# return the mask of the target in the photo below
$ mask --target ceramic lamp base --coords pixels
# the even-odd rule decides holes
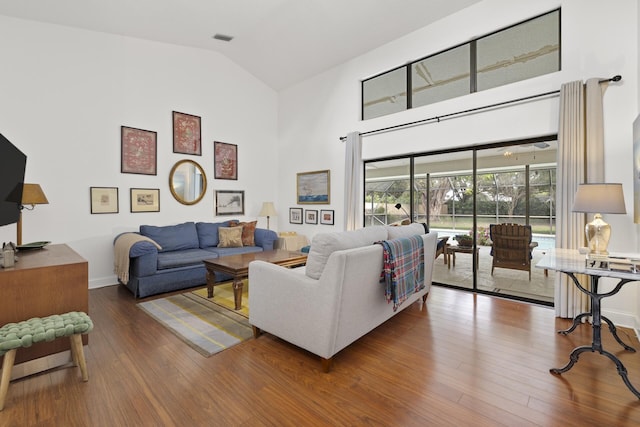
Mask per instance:
[[[585,232],[589,248],[591,254],[604,255],[608,254],[607,248],[611,234],[611,229],[610,225],[602,220],[602,216],[599,214],[595,214],[594,220],[585,226]]]

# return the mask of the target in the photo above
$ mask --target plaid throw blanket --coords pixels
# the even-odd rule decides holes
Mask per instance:
[[[385,282],[385,296],[388,303],[393,302],[395,311],[400,304],[404,301],[412,294],[424,288],[424,261],[423,240],[421,236],[411,236],[413,237],[395,239],[377,242],[383,246],[383,259],[384,265],[380,282]]]

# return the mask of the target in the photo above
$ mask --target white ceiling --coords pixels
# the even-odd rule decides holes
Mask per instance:
[[[204,49],[222,53],[275,90],[284,89],[469,6],[482,0],[0,0],[0,15],[44,22]],[[217,33],[233,36],[233,40],[228,43],[211,39]]]

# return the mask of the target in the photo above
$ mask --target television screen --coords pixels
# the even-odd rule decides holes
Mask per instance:
[[[0,226],[16,223],[19,218],[26,163],[26,156],[0,133]]]

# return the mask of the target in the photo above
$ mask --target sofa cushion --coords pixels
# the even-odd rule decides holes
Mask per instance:
[[[201,249],[190,249],[186,250],[158,253],[158,270],[201,264],[203,260],[217,258],[217,254]]]
[[[140,234],[150,238],[159,244],[163,248],[158,252],[165,252],[188,249],[199,248],[199,243],[198,236],[194,222],[184,222],[186,223],[170,226],[162,226],[140,225]]]
[[[243,246],[255,246],[255,241],[254,236],[257,225],[257,221],[253,221],[251,222],[240,222],[234,225],[234,224],[230,225],[233,227],[242,227],[242,233],[241,237]]]
[[[219,227],[219,240],[218,247],[222,248],[239,247],[243,247],[242,240],[242,227]]]
[[[388,240],[410,237],[416,235],[421,235],[426,233],[426,227],[421,223],[412,223],[412,224],[401,226],[387,226],[388,236]]]
[[[199,240],[199,248],[205,248],[215,246],[217,246],[219,242],[219,233],[218,228],[222,226],[223,227],[228,227],[230,221],[223,222],[216,223],[204,222],[200,222],[196,223],[196,228]]]
[[[311,278],[315,279],[319,279],[330,256],[334,251],[350,249],[370,245],[378,241],[385,240],[388,238],[387,228],[383,226],[374,226],[351,231],[335,233],[321,233],[316,235],[312,240],[311,246],[306,264],[306,275]]]

